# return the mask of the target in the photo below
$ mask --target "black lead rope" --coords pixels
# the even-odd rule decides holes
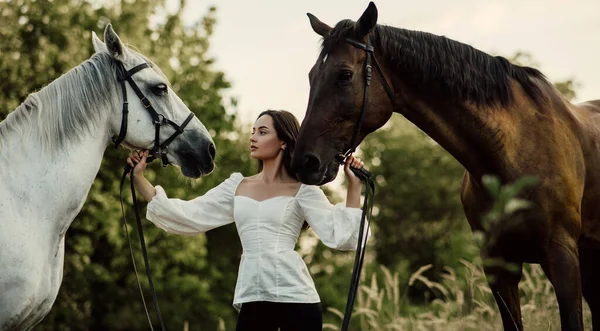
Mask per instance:
[[[350,168],[354,174],[365,183],[365,197],[363,202],[361,218],[357,245],[351,279],[349,292],[343,321],[341,330],[346,331],[349,325],[360,281],[360,276],[365,256],[367,239],[370,231],[370,221],[372,217],[373,204],[373,200],[375,193],[374,175],[363,168],[363,169]],[[367,228],[365,232],[365,223],[367,223]]]
[[[123,204],[123,188],[125,180],[128,174],[130,175],[131,190],[134,210],[135,211],[136,221],[145,267],[146,273],[153,299],[154,307],[160,323],[162,331],[166,330],[165,325],[160,310],[157,297],[152,278],[151,270],[148,259],[147,252],[143,230],[133,182],[133,169],[128,163],[125,167],[120,183],[120,196],[121,208],[123,216],[123,220],[130,251],[134,269],[144,308],[151,330],[154,330],[153,326],[147,307],[135,261],[135,259],[127,225]],[[151,156],[147,158],[147,162],[151,162],[154,158]]]

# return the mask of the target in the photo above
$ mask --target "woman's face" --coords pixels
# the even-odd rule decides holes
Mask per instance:
[[[251,151],[250,156],[254,159],[258,159],[263,160],[277,157],[282,150],[284,143],[278,138],[273,123],[273,118],[269,115],[263,115],[257,119],[252,129],[252,134],[250,138],[250,149]]]

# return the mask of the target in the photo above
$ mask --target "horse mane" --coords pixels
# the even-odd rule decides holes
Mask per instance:
[[[425,32],[408,30],[378,24],[371,35],[371,42],[375,49],[375,58],[384,57],[397,73],[419,94],[435,95],[447,102],[470,102],[483,106],[492,106],[497,103],[507,106],[513,102],[514,96],[511,86],[511,80],[518,82],[529,97],[536,102],[541,102],[544,95],[542,86],[549,83],[544,75],[535,68],[511,64],[506,58],[499,56],[492,56],[469,45],[444,37]],[[323,51],[340,42],[353,33],[354,21],[344,20],[339,22],[327,37],[323,41]]]
[[[30,94],[23,103],[16,108],[0,125],[0,149],[9,142],[10,134],[17,131],[20,139],[38,138],[44,150],[55,151],[68,143],[77,141],[86,133],[91,131],[96,123],[107,115],[104,110],[108,102],[113,107],[121,107],[114,96],[120,94],[114,81],[116,67],[113,59],[106,53],[98,53],[78,66],[73,68],[37,92]]]

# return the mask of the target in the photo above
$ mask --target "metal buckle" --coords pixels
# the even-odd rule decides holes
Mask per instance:
[[[145,108],[149,108],[151,106],[151,102],[144,96],[144,98],[143,96],[141,100],[140,98],[140,100],[144,106]]]
[[[158,119],[153,122],[153,124],[154,124],[157,125],[155,124],[161,125],[163,124],[165,120],[164,115],[160,114],[157,114]]]
[[[348,149],[345,153],[339,153],[336,157],[336,158],[341,164],[345,164],[345,163],[347,159],[350,155],[352,153],[352,149]]]

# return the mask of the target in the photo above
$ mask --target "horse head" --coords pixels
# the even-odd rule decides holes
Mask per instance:
[[[172,89],[167,79],[158,66],[149,61],[146,57],[124,45],[109,23],[104,31],[104,43],[93,33],[93,43],[96,53],[107,53],[113,59],[116,74],[114,83],[122,86],[118,89],[122,95],[113,96],[120,99],[124,109],[115,109],[109,120],[110,134],[117,145],[121,144],[130,149],[148,149],[156,156],[162,157],[164,165],[168,163],[180,166],[183,176],[197,178],[210,173],[214,169],[215,146],[208,131]]]
[[[370,69],[366,70],[367,52],[352,43],[367,45],[369,35],[376,25],[377,19],[377,9],[371,2],[358,21],[346,28],[332,28],[309,13],[310,24],[314,31],[323,37],[323,48],[316,62],[309,73],[310,91],[308,106],[299,134],[292,164],[300,180],[306,184],[323,184],[333,180],[343,159],[339,157],[354,148],[353,143],[359,144],[366,135],[380,127],[390,118],[393,110],[387,99],[385,85],[375,78],[368,91],[369,99],[364,97],[366,93],[365,84],[368,74],[370,79]],[[369,109],[360,122],[362,107]]]

